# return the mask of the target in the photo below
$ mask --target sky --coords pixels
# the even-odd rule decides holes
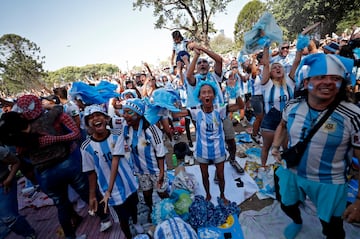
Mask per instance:
[[[0,0],[0,36],[7,34],[16,34],[33,42],[42,49],[40,55],[45,57],[44,70],[54,71],[67,66],[84,66],[88,64],[108,63],[117,65],[123,72],[131,69],[134,65],[139,66],[143,62],[156,65],[161,61],[167,60],[171,56],[172,50],[172,44],[171,31],[154,29],[155,17],[153,17],[153,8],[144,8],[140,11],[132,8],[133,0],[8,0]],[[227,6],[226,13],[216,14],[213,19],[216,29],[223,30],[226,36],[232,39],[236,18],[243,7],[249,0],[235,0]]]

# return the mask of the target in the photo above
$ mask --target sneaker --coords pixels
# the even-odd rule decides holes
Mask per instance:
[[[104,232],[110,228],[111,228],[112,224],[112,221],[110,220],[102,222],[100,224],[100,232]]]
[[[244,170],[239,164],[236,160],[230,160],[230,163],[232,167],[236,169],[239,174],[244,174],[245,171]]]
[[[184,163],[187,164],[190,162],[190,157],[192,156],[186,155],[185,155],[184,159]]]
[[[144,229],[141,225],[140,223],[136,223],[138,224],[133,224],[134,227],[137,233],[137,234],[141,234],[144,233]]]
[[[253,136],[255,135],[251,135],[252,140],[256,143],[259,144],[261,143],[261,137],[258,133],[257,135]]]

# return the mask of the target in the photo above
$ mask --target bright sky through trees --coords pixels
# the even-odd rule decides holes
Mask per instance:
[[[0,6],[0,35],[13,33],[25,38],[37,44],[41,49],[41,55],[46,56],[44,69],[52,71],[67,66],[83,66],[87,64],[106,63],[115,64],[125,71],[135,65],[140,65],[142,60],[155,65],[160,61],[166,60],[171,54],[172,40],[170,30],[154,30],[154,23],[155,19],[152,15],[152,9],[144,9],[140,12],[132,10],[132,0],[109,0],[105,1],[91,0],[63,0],[59,1],[37,0],[2,0]],[[242,0],[235,0],[227,7],[227,14],[216,15],[213,19],[218,30],[223,29],[226,36],[232,38],[236,19],[242,8],[248,1]]]

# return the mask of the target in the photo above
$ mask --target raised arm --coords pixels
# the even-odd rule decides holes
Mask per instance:
[[[200,45],[195,45],[195,48],[199,50],[200,52],[204,52],[206,54],[215,61],[214,69],[215,73],[219,76],[222,76],[222,73],[223,61],[222,57],[218,54]]]
[[[186,72],[186,78],[188,82],[191,86],[195,86],[196,82],[196,80],[194,74],[196,65],[201,53],[195,46],[196,46],[196,43],[192,42],[193,43],[189,43],[189,49],[194,50],[195,53],[193,58],[189,66],[187,71]]]
[[[270,59],[269,50],[269,46],[265,46],[264,48],[263,55],[263,62],[264,66],[263,68],[261,84],[264,85],[269,81],[270,77]]]

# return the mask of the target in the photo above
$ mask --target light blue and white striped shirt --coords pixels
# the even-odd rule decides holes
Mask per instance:
[[[346,173],[352,158],[352,147],[360,147],[360,108],[353,104],[348,102],[342,102],[318,130],[312,138],[304,154],[300,163],[297,168],[297,174],[310,180],[318,182],[336,184],[342,184],[346,182]],[[282,114],[283,119],[287,122],[287,128],[289,132],[289,145],[294,145],[299,141],[304,139],[311,129],[325,113],[327,111],[318,111],[311,109],[305,100],[293,100],[287,105]]]
[[[162,131],[155,125],[151,125],[144,130],[143,129],[138,134],[138,131],[126,125],[123,130],[125,138],[127,145],[130,145],[131,151],[130,156],[133,169],[136,174],[158,174],[160,171],[157,160],[158,157],[165,157],[167,150],[164,144],[162,136],[163,136]],[[166,162],[164,159],[164,170],[166,170]]]
[[[121,205],[132,193],[136,192],[138,188],[138,184],[127,159],[125,159],[124,139],[122,135],[110,134],[106,139],[100,142],[94,140],[90,137],[85,140],[82,145],[81,148],[83,172],[86,172],[95,170],[100,191],[104,195],[108,189],[109,185],[112,161],[113,155],[120,156],[118,168],[118,173],[116,177],[114,186],[112,191],[111,198],[109,198],[109,205]]]
[[[294,91],[295,83],[288,76],[286,81],[286,85],[280,85],[282,86],[275,85],[271,79],[264,85],[262,85],[263,94],[264,98],[264,105],[265,113],[268,113],[271,108],[273,107],[278,110],[282,112],[287,102],[294,97]]]
[[[225,137],[223,129],[223,119],[226,118],[226,105],[222,106],[214,105],[214,110],[210,113],[204,113],[200,106],[193,108],[189,109],[191,114],[192,119],[196,121],[196,156],[204,159],[213,160],[223,157],[226,155],[225,145],[224,141]]]

